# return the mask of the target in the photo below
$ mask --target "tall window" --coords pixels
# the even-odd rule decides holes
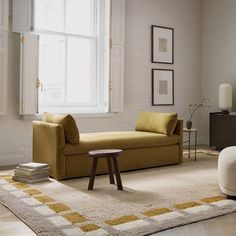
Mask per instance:
[[[68,112],[72,113],[83,112],[106,112],[108,109],[108,98],[109,38],[109,0],[35,0],[35,30],[39,35],[39,74],[40,86],[38,95],[39,112],[47,111],[58,112]]]

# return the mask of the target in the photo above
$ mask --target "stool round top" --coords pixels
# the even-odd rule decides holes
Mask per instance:
[[[92,157],[95,156],[93,157],[98,156],[102,156],[111,155],[116,156],[120,155],[123,151],[120,149],[100,149],[102,150],[97,150],[89,151],[88,155]]]

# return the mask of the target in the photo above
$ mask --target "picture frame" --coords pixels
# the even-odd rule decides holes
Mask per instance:
[[[153,106],[170,105],[174,105],[174,70],[170,69],[152,69],[152,104]]]
[[[174,29],[172,28],[160,26],[152,25],[151,28],[151,61],[154,63],[170,64],[174,64]]]

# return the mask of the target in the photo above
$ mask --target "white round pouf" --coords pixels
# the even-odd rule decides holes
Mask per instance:
[[[220,188],[223,193],[230,196],[236,196],[236,146],[232,146],[224,149],[220,152],[218,160],[218,179]]]

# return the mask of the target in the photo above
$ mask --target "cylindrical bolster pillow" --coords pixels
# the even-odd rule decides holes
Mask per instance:
[[[137,119],[135,130],[138,131],[142,131],[158,133],[165,134],[169,136],[171,136],[173,133],[175,129],[177,122],[177,114],[175,113],[169,113],[149,112],[142,112],[139,114],[138,121]]]

